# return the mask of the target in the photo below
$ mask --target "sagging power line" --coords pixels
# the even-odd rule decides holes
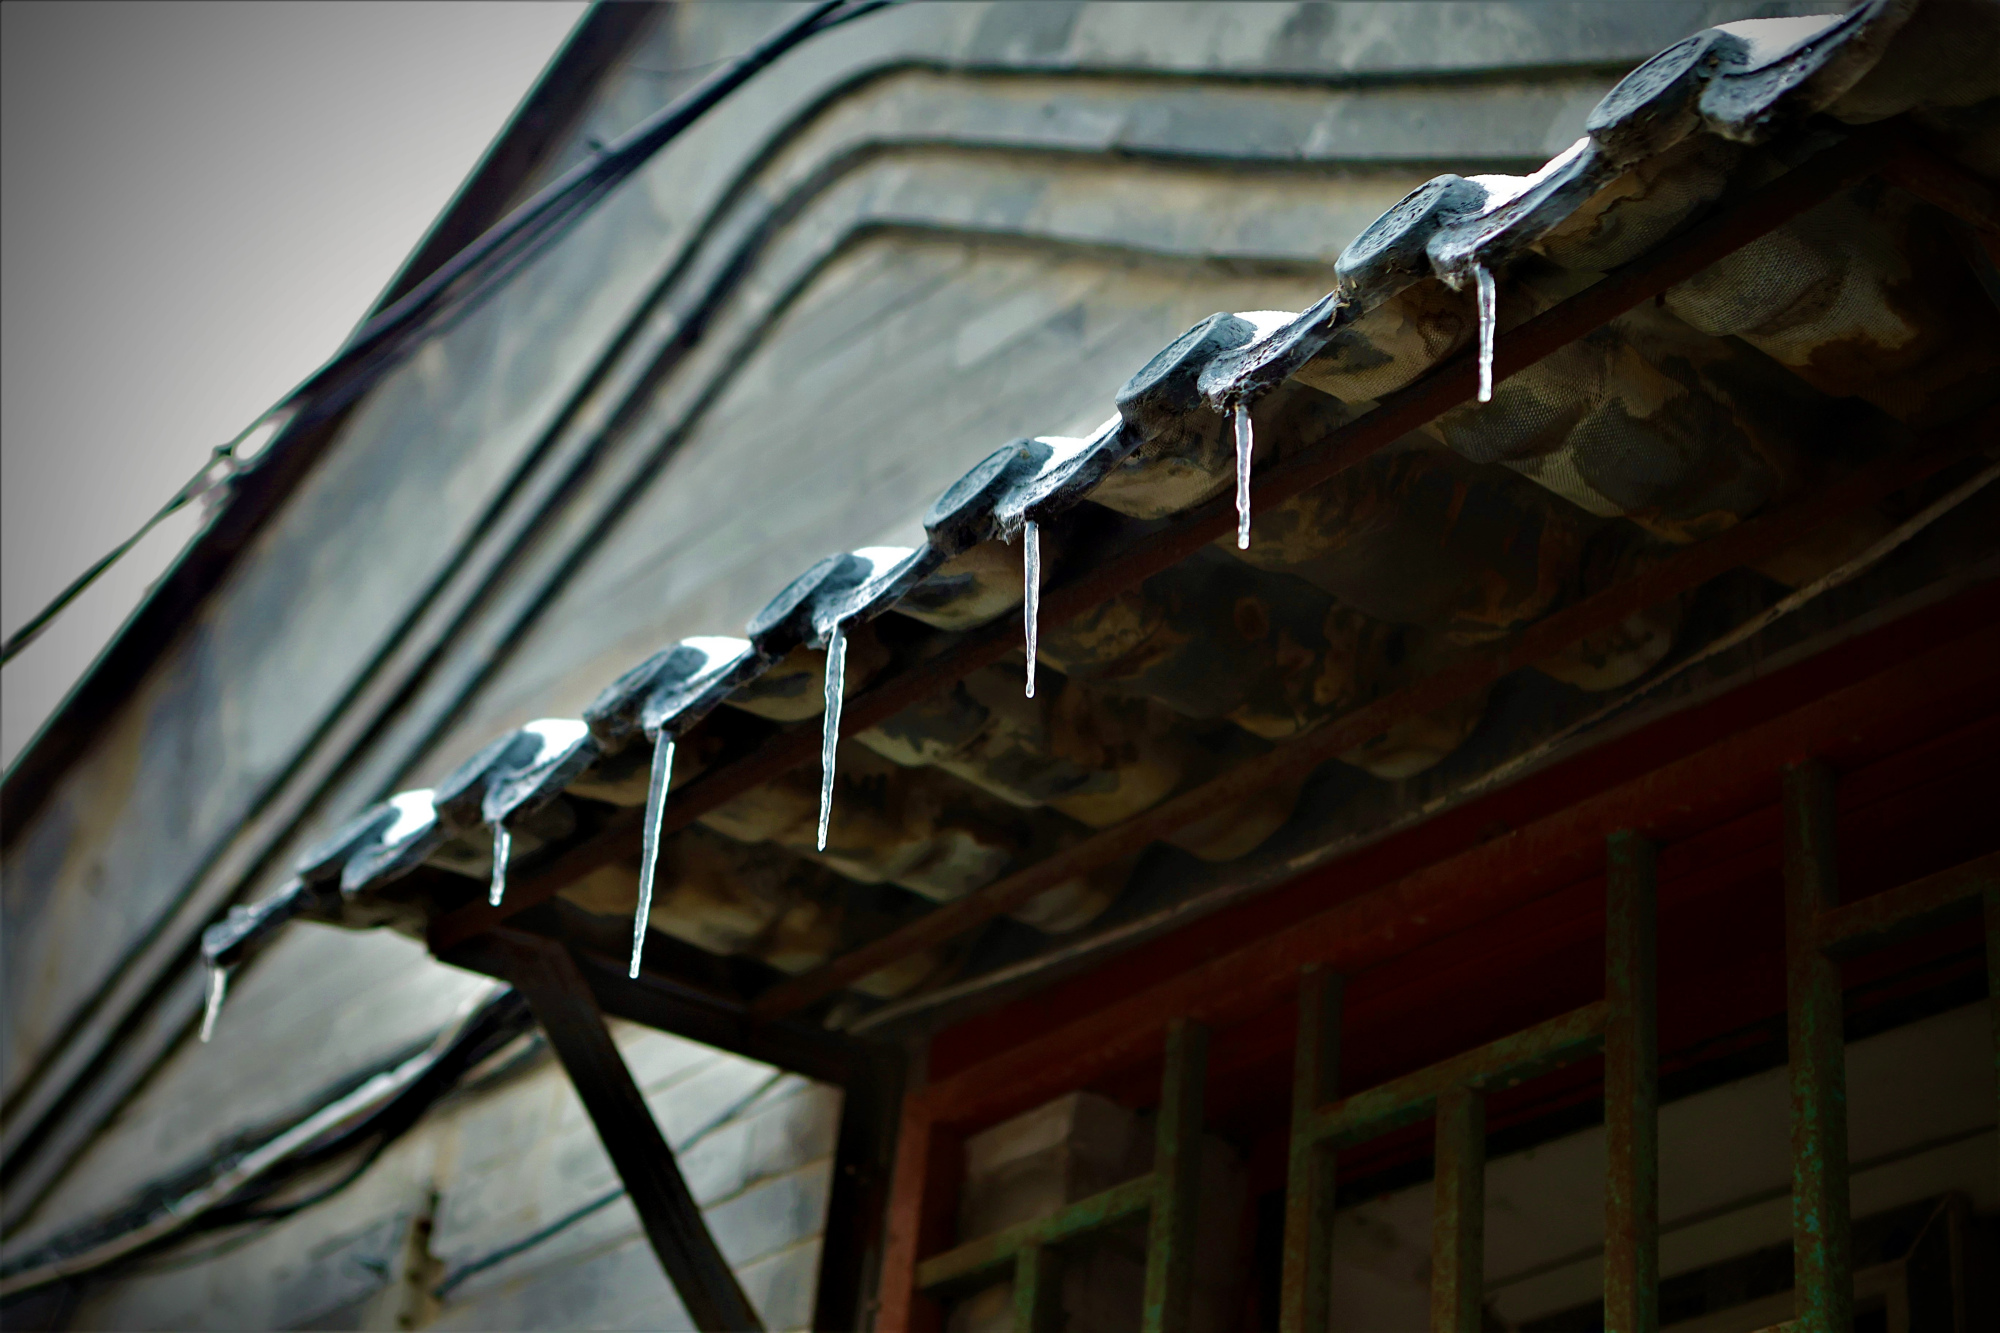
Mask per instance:
[[[804,41],[850,21],[909,0],[822,0],[628,133],[567,172],[464,247],[412,289],[367,320],[336,353],[225,444],[218,446],[199,472],[127,538],[95,562],[0,645],[0,666],[12,661],[80,595],[168,517],[230,481],[245,466],[237,461],[242,444],[260,431],[271,431],[271,451],[351,404],[429,339],[448,330],[568,232],[595,206],[699,118],[761,70]]]

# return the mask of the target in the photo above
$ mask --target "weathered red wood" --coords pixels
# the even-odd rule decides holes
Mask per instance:
[[[1906,138],[1885,160],[1880,169],[1881,177],[1987,233],[2000,232],[2000,190],[1914,138]]]
[[[1605,929],[1605,887],[1599,875],[1567,884],[1357,974],[1346,987],[1352,1027],[1345,1062],[1349,1086],[1366,1087],[1597,997],[1602,975],[1598,945]],[[1780,830],[1774,778],[1767,799],[1741,815],[1674,841],[1661,850],[1662,955],[1675,982],[1667,1036],[1683,1048],[1783,1010],[1782,927],[1778,887]],[[2000,845],[2000,829],[1988,828],[1974,776],[1985,771],[2000,737],[1999,714],[1851,768],[1841,787],[1841,826],[1864,847],[1899,847],[1906,872],[1923,873]],[[1288,1000],[1217,1034],[1213,1119],[1233,1133],[1256,1135],[1287,1097],[1285,1071],[1297,1032]],[[1033,1039],[1034,1033],[1157,981],[1172,968],[1122,974],[1128,985],[1075,985],[1066,1008],[1028,1007],[1038,1022],[968,1024],[989,1052]],[[1089,1086],[1128,1105],[1144,1105],[1156,1078],[1150,1067],[1134,1066],[1095,1081]],[[1964,931],[1929,937],[1893,967],[1848,972],[1852,985],[1963,946]],[[1362,1172],[1388,1147],[1378,1143],[1342,1154],[1342,1177]],[[1322,909],[1329,893],[1366,891],[1325,874],[1314,876]],[[1747,982],[1700,980],[1742,958]],[[1289,930],[1296,917],[1270,929]]]
[[[1768,803],[1778,767],[1818,750],[1830,754],[1881,752],[1899,740],[1942,732],[1969,713],[1987,711],[2000,670],[2000,629],[1989,626],[1699,752],[1297,923],[1280,934],[1243,946],[939,1080],[920,1094],[940,1122],[963,1123],[1000,1117],[1144,1060],[1159,1047],[1168,1015],[1187,1015],[1222,1029],[1279,1004],[1298,969],[1315,962],[1347,972],[1366,967],[1594,873],[1604,837],[1628,826],[1664,842]]]
[[[945,1250],[951,1243],[964,1164],[963,1137],[937,1122],[919,1095],[912,1093],[904,1099],[885,1227],[885,1243],[874,1333],[936,1333],[942,1326],[942,1305],[921,1292],[915,1279],[922,1258]]]
[[[1836,645],[1784,669],[1735,685],[1725,693],[1460,806],[1302,876],[1290,884],[1203,919],[1199,929],[1183,929],[1107,959],[1091,972],[947,1027],[933,1039],[928,1056],[933,1077],[943,1079],[1032,1034],[1063,1026],[1077,1013],[1093,1010],[1281,930],[1339,901],[1379,887],[1545,815],[1630,781],[1789,711],[1801,701],[1827,695],[1964,635],[1969,627],[2000,621],[2000,584],[1988,584]],[[1886,758],[1858,757],[1870,766],[1843,785],[1843,807],[1923,780],[1926,773],[1963,770],[2000,744],[2000,719],[1974,708],[1970,724],[1987,741],[1965,740],[1962,726],[1951,726],[1931,740],[1911,734]],[[1941,853],[1922,870],[1943,868],[1984,847],[1925,841],[1921,849],[1901,848],[1871,881],[1862,858],[1857,858],[1855,884],[1888,887],[1911,873],[1911,854]],[[1669,881],[1712,855],[1699,849],[1717,833],[1713,829],[1664,849],[1662,875]],[[1776,847],[1775,812],[1761,841]],[[1234,1039],[1218,1050],[1218,1061],[1229,1059],[1239,1044]]]

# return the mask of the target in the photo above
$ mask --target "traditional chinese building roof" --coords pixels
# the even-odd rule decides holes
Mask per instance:
[[[835,1026],[881,1027],[1175,926],[1680,704],[1992,554],[1991,534],[1961,504],[1986,477],[2000,348],[1991,200],[1977,179],[2000,170],[1993,112],[2000,76],[1954,24],[1995,12],[1875,1],[1841,15],[1733,23],[1689,36],[1625,77],[1590,114],[1586,135],[1531,176],[1438,176],[1382,215],[1340,254],[1337,286],[1308,310],[1215,313],[1135,370],[1090,436],[1005,441],[936,500],[920,547],[836,552],[804,571],[735,635],[670,643],[611,682],[581,717],[544,720],[495,739],[437,785],[371,807],[300,859],[282,891],[209,930],[204,953],[226,971],[291,918],[422,934],[442,956],[507,918],[611,955],[645,894],[633,971],[644,965],[769,1016],[808,1009]]]

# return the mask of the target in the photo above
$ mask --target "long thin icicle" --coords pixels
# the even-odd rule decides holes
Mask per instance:
[[[493,827],[493,860],[489,891],[489,906],[500,907],[505,893],[511,848],[511,832],[503,822],[496,822]]]
[[[846,650],[844,627],[837,624],[829,635],[826,651],[825,678],[825,705],[822,746],[822,782],[816,847],[823,852],[827,846],[833,792],[841,707],[844,696],[844,669]]]
[[[230,971],[227,967],[211,966],[209,971],[207,996],[199,1034],[200,1041],[205,1044],[211,1040],[229,985]]]
[[[640,973],[643,949],[650,912],[660,840],[663,809],[671,778],[675,744],[672,738],[663,733],[656,739],[642,833],[642,855],[632,948],[628,977],[636,980]]]
[[[1025,692],[1027,698],[1033,698],[1035,693],[1041,573],[1041,558],[1038,523],[1030,519],[1023,529],[1024,551],[1024,617],[1026,660]]]
[[[1497,335],[1497,291],[1494,277],[1484,265],[1476,265],[1475,270],[1477,292],[1480,340],[1478,401],[1483,404],[1492,400],[1494,352]]]
[[[1234,409],[1234,430],[1235,434],[1238,526],[1238,549],[1248,550],[1250,546],[1251,512],[1250,488],[1252,456],[1254,444],[1252,419],[1247,405],[1239,400]]]

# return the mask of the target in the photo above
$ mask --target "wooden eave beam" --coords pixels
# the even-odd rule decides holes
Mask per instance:
[[[845,1089],[876,1077],[885,1047],[864,1043],[812,1024],[752,1019],[744,998],[674,976],[657,966],[647,966],[636,980],[628,979],[626,961],[588,942],[566,936],[559,928],[540,928],[522,923],[504,928],[507,937],[532,939],[565,947],[602,1012]],[[455,947],[441,961],[511,983],[512,953],[497,942],[501,936],[490,932]]]

